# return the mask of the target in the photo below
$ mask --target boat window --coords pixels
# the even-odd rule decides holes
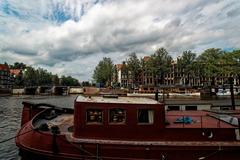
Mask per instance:
[[[88,124],[102,124],[103,122],[103,111],[100,109],[88,109],[86,113],[87,123]]]
[[[168,110],[171,111],[176,110],[180,110],[180,106],[170,105],[169,107],[168,105]]]
[[[197,110],[197,106],[185,106],[185,110]]]
[[[227,107],[228,106],[222,106],[224,107],[220,106],[220,110],[231,110],[231,106]]]
[[[113,109],[110,109],[109,112],[109,123],[112,124],[125,124],[126,120],[126,110],[117,108]]]
[[[139,109],[138,112],[138,116],[137,114],[138,118],[138,123],[141,124],[153,124],[154,120],[154,112],[153,110],[145,109]]]

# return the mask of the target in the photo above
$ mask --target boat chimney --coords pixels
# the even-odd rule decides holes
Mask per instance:
[[[230,88],[231,96],[232,110],[235,110],[235,101],[234,97],[233,84],[233,78],[231,77],[229,77]]]

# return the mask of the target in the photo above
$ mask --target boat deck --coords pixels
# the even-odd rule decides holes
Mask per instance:
[[[73,126],[73,122],[74,118],[73,119],[73,114],[64,114],[62,115],[57,117],[47,122],[47,123],[49,127],[54,126],[54,125],[59,127],[60,131],[61,132],[66,133],[64,132],[69,132],[69,127],[72,127]]]
[[[69,134],[65,136],[69,142],[82,143],[86,143],[101,144],[107,144],[124,145],[128,145],[147,146],[188,146],[192,147],[199,146],[208,146],[215,147],[236,146],[240,146],[240,142],[238,141],[232,142],[234,141],[165,141],[167,140],[162,141],[158,140],[152,141],[145,141],[127,140],[129,141],[122,140],[118,140],[100,139],[94,139],[80,138],[76,138]]]
[[[238,128],[238,122],[236,122],[236,119],[231,119],[233,118],[232,116],[226,117],[228,115],[217,114],[206,111],[168,111],[165,116],[166,118],[166,128]],[[43,124],[47,124],[49,131],[49,133],[52,126],[57,126],[59,127],[59,131],[63,134],[71,133],[73,130],[74,119],[74,115],[72,114],[60,114],[62,115],[57,115],[57,116],[50,119],[48,117],[47,119],[43,117],[36,120],[33,124],[34,127],[39,127]],[[234,115],[234,118],[239,117],[240,115]],[[219,118],[224,117],[223,119]]]
[[[212,113],[207,111],[169,111],[167,112],[166,113],[166,122],[169,124],[165,127],[170,128],[237,128],[238,126],[237,117],[239,117],[239,115],[234,115],[234,117],[229,115],[217,114]]]
[[[52,126],[58,126],[60,133],[65,134],[73,131],[73,124],[74,118],[73,114],[61,114],[56,117],[51,119],[47,119],[43,118],[39,119],[34,123],[33,122],[33,126],[39,128],[39,127],[41,128],[40,126],[44,124],[47,124],[47,126],[49,130],[49,133]]]

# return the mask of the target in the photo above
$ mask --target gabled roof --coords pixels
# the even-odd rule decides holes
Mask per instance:
[[[143,58],[144,62],[145,62],[149,61],[151,57],[149,56],[144,56]]]
[[[17,76],[18,75],[21,73],[21,69],[10,69],[10,73]]]
[[[116,66],[117,70],[121,70],[123,65],[124,64],[116,64]]]
[[[9,69],[9,67],[8,66],[4,64],[0,64],[0,70],[3,70],[8,71]]]

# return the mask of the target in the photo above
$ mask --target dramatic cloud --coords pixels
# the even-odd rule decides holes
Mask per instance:
[[[34,66],[46,68],[54,73],[62,75],[63,74],[74,76],[80,80],[87,80],[91,79],[94,68],[103,57],[109,57],[113,59],[115,63],[120,63],[127,58],[127,55],[132,52],[136,52],[140,56],[149,55],[153,53],[157,48],[162,47],[166,48],[173,57],[180,55],[184,50],[192,50],[198,52],[211,47],[224,48],[239,48],[240,40],[240,2],[237,0],[187,0],[183,1],[167,0],[91,0],[38,0],[34,1],[30,0],[1,0],[0,5],[0,63],[6,61],[10,63],[20,61]]]

